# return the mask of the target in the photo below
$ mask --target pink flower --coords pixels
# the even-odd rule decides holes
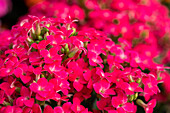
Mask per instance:
[[[136,92],[143,92],[143,90],[140,86],[139,88],[139,84],[135,82],[130,82],[132,83],[127,84],[129,83],[122,83],[121,86],[122,84],[122,89],[124,89],[127,95],[132,95]]]
[[[156,105],[156,99],[153,99],[146,104],[141,100],[139,99],[135,102],[137,102],[137,104],[143,107],[146,113],[153,113],[153,109]]]
[[[107,97],[110,95],[115,95],[116,94],[114,90],[110,88],[110,83],[106,80],[102,80],[97,83],[94,83],[93,85],[95,92],[101,95],[101,96],[106,98]]]
[[[1,78],[4,77],[11,75],[13,73],[14,69],[15,68],[17,63],[18,63],[18,58],[13,56],[7,58],[3,61],[5,61],[4,64],[0,69],[0,76]]]
[[[126,95],[121,91],[117,92],[118,94],[119,95],[112,97],[112,103],[113,107],[117,108],[119,110],[123,110],[125,112],[133,112],[134,110],[134,105],[131,103],[127,102],[127,100],[128,100]]]
[[[65,95],[69,94],[68,93],[69,88],[70,89],[69,85],[70,85],[68,81],[65,79],[56,78],[49,80],[49,83],[52,83],[54,87],[55,92],[57,92],[62,91],[64,94]]]
[[[74,99],[73,97],[73,103],[71,107],[72,111],[76,113],[81,112],[85,110],[84,106],[80,105],[80,103],[81,103],[79,99],[75,97]]]
[[[101,100],[97,101],[96,104],[99,110],[104,110],[108,107],[112,106],[111,103],[111,97],[103,98],[102,96]],[[113,107],[112,109],[114,109]]]
[[[77,18],[81,20],[83,20],[85,17],[84,9],[83,11],[82,8],[78,7],[80,6],[74,5],[72,6],[71,6],[70,10],[71,8],[70,13],[70,14],[72,18]]]
[[[160,91],[157,85],[157,81],[154,75],[150,74],[146,75],[148,76],[143,76],[142,78],[142,82],[144,85],[144,96],[146,101],[148,101],[151,95],[156,94]]]
[[[41,97],[46,99],[48,96],[51,90],[52,92],[53,88],[53,84],[49,83],[46,78],[40,78],[37,82],[36,84],[35,82],[30,85],[31,92],[32,91],[36,93],[36,98],[40,100],[41,100]]]
[[[21,106],[25,105],[29,107],[32,107],[34,103],[34,98],[31,98],[31,94],[32,92],[27,88],[23,86],[22,87],[20,93],[21,91],[21,97],[17,98],[16,103],[16,105]]]
[[[73,86],[78,92],[82,90],[84,86],[83,84],[87,83],[86,82],[83,76],[83,69],[80,68],[78,64],[79,63],[74,62],[70,62],[68,65],[68,67],[71,71],[72,70],[69,75],[69,80],[72,81],[73,81]]]
[[[45,49],[46,50],[41,50],[40,53],[43,58],[44,56],[44,59],[45,63],[49,64],[55,62],[61,63],[61,56],[57,54],[56,55],[56,51],[59,51],[59,49],[54,47],[49,50],[49,51]]]
[[[21,64],[18,66],[19,67],[15,69],[14,72],[15,76],[19,78],[21,78],[21,79],[24,84],[28,83],[31,79],[31,78],[28,73],[27,70],[28,72],[28,66],[25,64]]]
[[[14,82],[10,84],[11,83],[5,82],[1,83],[0,86],[1,90],[3,90],[4,91],[6,95],[11,96],[14,92],[16,88],[14,85],[13,87],[13,85],[15,81]]]
[[[72,111],[71,109],[72,103],[70,102],[66,102],[65,104],[64,102],[62,109],[63,107],[64,112],[69,113],[73,112]]]

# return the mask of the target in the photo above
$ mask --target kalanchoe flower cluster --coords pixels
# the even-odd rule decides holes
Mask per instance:
[[[144,64],[136,51],[132,50],[131,46],[124,40],[120,38],[117,43],[115,43],[103,33],[94,29],[90,28],[84,30],[78,31],[73,27],[73,21],[69,18],[64,19],[58,18],[39,18],[35,16],[30,16],[28,20],[27,18],[18,25],[13,26],[12,31],[12,35],[15,39],[11,48],[5,51],[5,58],[1,59],[0,66],[0,78],[2,82],[0,85],[0,112],[5,113],[26,113],[30,112],[41,113],[43,110],[43,113],[89,113],[94,112],[123,113],[135,113],[137,109],[136,103],[143,107],[147,113],[151,113],[151,112],[155,106],[155,101],[151,97],[159,92],[157,76],[162,70],[160,65],[149,68]],[[137,98],[144,95],[145,100],[150,102],[146,104]]]

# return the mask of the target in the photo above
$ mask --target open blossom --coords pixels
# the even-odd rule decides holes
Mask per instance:
[[[156,105],[156,99],[154,99],[150,100],[146,105],[142,100],[138,99],[137,102],[137,104],[144,108],[145,112],[148,113],[153,113],[153,109]]]
[[[132,106],[135,106],[131,103],[127,102],[128,98],[127,100],[127,97],[123,92],[119,91],[117,96],[113,97],[112,98],[112,103],[113,107],[117,108],[117,111],[121,110],[122,111],[123,110],[125,112],[133,112],[134,111],[134,107]]]
[[[47,98],[50,92],[53,88],[53,84],[49,83],[48,82],[46,78],[41,78],[36,82],[38,83],[32,83],[30,86],[31,91],[36,92],[37,93],[36,98],[41,100],[41,96],[43,98]]]
[[[29,90],[29,89],[23,86],[22,85],[21,92],[21,97],[17,98],[16,103],[18,106],[23,106],[24,104],[29,107],[32,107],[34,103],[34,98],[31,98],[31,96],[32,92],[30,91]]]
[[[101,80],[99,83],[95,83],[93,84],[94,89],[96,91],[96,93],[98,93],[104,97],[108,97],[109,95],[115,95],[115,93],[114,90],[110,88],[110,83],[107,80]],[[109,88],[110,88],[110,89]]]
[[[150,100],[149,99],[152,94],[157,94],[159,91],[160,93],[160,91],[157,85],[156,86],[157,82],[157,81],[153,75],[148,75],[150,76],[144,76],[142,80],[143,84],[145,85],[144,88],[144,96],[146,100]]]

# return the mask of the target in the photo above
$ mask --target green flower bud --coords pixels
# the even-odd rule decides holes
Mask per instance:
[[[36,41],[37,45],[40,41],[38,40]]]
[[[114,53],[112,53],[109,55],[116,56],[116,54]]]
[[[138,95],[137,91],[134,96],[134,100],[136,100],[138,96]]]
[[[141,83],[141,78],[138,78],[136,81],[136,83]]]
[[[70,52],[68,56],[69,58],[74,57],[74,56],[77,51],[73,51],[71,52]]]
[[[69,52],[69,48],[68,47],[65,51],[67,54]]]
[[[44,77],[46,76],[43,74],[41,74],[41,78]]]
[[[147,106],[141,99],[137,99],[136,102],[138,105],[142,107]]]
[[[61,48],[61,51],[63,54],[65,50],[63,49],[65,48]]]
[[[69,48],[68,47],[68,45],[67,42],[64,48],[65,49]]]
[[[129,101],[133,101],[134,99],[134,95],[129,95],[128,98]]]
[[[39,41],[43,40],[43,37],[42,36],[38,36],[38,40],[41,40]]]
[[[84,42],[84,47],[87,48],[88,42]]]
[[[35,33],[38,37],[41,33],[41,29],[39,24],[36,24],[36,28]]]

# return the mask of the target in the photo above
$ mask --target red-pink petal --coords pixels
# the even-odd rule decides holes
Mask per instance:
[[[38,85],[42,87],[43,87],[47,86],[48,82],[46,78],[42,77],[44,78],[40,78],[37,82]]]
[[[28,83],[31,79],[31,77],[27,75],[26,76],[22,75],[20,77],[22,81],[24,84]]]
[[[36,92],[38,91],[38,87],[39,87],[37,83],[32,83],[30,86],[31,91]]]
[[[42,113],[40,106],[41,105],[35,104],[34,104],[32,108],[33,113]]]
[[[42,113],[54,113],[54,111],[52,107],[48,105],[44,108],[44,112]]]
[[[62,107],[59,106],[54,108],[54,113],[64,113],[64,111]]]
[[[30,98],[29,100],[25,100],[24,103],[26,106],[31,107],[33,106],[34,102],[34,98]]]
[[[79,83],[78,81],[74,81],[73,84],[74,87],[78,92],[82,90],[84,85]]]

